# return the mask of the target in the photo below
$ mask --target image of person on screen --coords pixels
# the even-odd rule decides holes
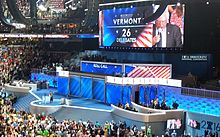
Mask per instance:
[[[178,26],[168,23],[167,22],[167,16],[166,14],[162,14],[157,20],[156,18],[155,25],[153,27],[153,34],[152,45],[155,47],[182,47],[182,40],[181,36],[182,36],[180,28]]]
[[[177,129],[177,127],[176,120],[174,119],[170,121],[169,129]]]
[[[170,16],[170,23],[174,25],[178,25],[176,26],[180,27],[181,31],[182,35],[183,34],[184,20],[183,22],[184,16],[184,7],[183,5],[179,5],[173,6],[169,5],[168,8],[169,8]]]

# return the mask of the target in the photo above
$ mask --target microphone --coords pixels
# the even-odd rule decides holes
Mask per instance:
[[[159,37],[160,37],[157,42],[157,47],[162,47],[162,28],[158,28],[157,32],[158,32]]]
[[[158,28],[158,32],[157,30],[158,34],[159,36],[162,32],[162,28]]]

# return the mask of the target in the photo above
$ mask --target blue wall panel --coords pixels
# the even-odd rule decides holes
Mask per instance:
[[[144,104],[145,104],[144,94],[145,90],[145,87],[144,86],[140,86],[139,91],[139,103]]]
[[[68,95],[68,82],[69,78],[65,77],[59,77],[58,80],[58,93],[62,95]]]
[[[131,104],[131,96],[132,90],[132,86],[124,86],[123,89],[123,104],[126,104],[127,102]]]
[[[78,76],[71,76],[70,79],[70,95],[78,96],[82,95],[80,93],[80,77]]]
[[[106,90],[106,103],[111,104],[117,105],[119,101],[122,102],[122,86],[118,85],[115,85],[107,84],[106,87],[107,85]]]
[[[139,92],[140,90],[140,95],[139,99],[140,103],[147,105],[151,105],[151,101],[157,97],[157,88],[153,85],[150,85],[146,86],[140,86]]]
[[[93,95],[92,94],[92,78],[86,77],[81,77],[81,93],[82,97],[87,98],[88,98],[92,99]]]
[[[104,102],[104,92],[105,88],[104,90],[105,86],[104,80],[98,79],[93,79],[93,89],[94,97],[93,98],[102,102]]]
[[[48,81],[49,82],[49,86],[51,87],[55,87],[53,86],[57,87],[57,84],[55,85],[53,83],[54,79],[56,82],[57,83],[58,79],[58,77],[57,76],[53,76],[44,74],[40,74],[32,73],[31,76],[31,80],[33,81],[37,80],[38,81]]]
[[[125,66],[125,73],[126,75],[132,71],[132,70],[136,68],[134,66],[126,65]]]

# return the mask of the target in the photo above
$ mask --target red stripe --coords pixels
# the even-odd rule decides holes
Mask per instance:
[[[148,77],[149,73],[150,74],[152,73],[148,71],[141,77],[145,78]]]
[[[146,24],[148,25],[144,28],[147,29],[151,29],[152,31],[153,27],[153,24]]]
[[[156,69],[153,69],[155,70],[151,72],[155,75],[155,73],[162,67],[158,66],[160,67],[156,67]]]
[[[156,70],[154,74],[156,75],[161,72],[161,69],[162,71],[164,67],[162,66],[160,66],[159,69]]]
[[[146,77],[149,78],[154,77],[152,73],[151,72],[147,74]]]
[[[154,72],[157,68],[158,70],[158,66],[153,66],[150,68],[151,72]]]
[[[166,79],[169,78],[170,78],[170,70],[169,70],[161,77]]]
[[[147,37],[142,34],[140,36],[144,39],[151,43],[151,40]]]
[[[133,78],[137,77],[138,74],[142,72],[142,70],[143,69],[139,68],[139,71],[132,76]]]
[[[133,73],[129,76],[132,77],[138,72],[139,72],[139,68],[137,67],[136,67],[134,72],[133,70]]]
[[[137,43],[135,42],[132,47],[138,47]]]
[[[152,35],[152,32],[148,30],[144,30],[145,35],[146,34],[148,34]]]
[[[137,77],[142,77],[145,73],[147,71],[146,68],[143,68],[142,71]]]
[[[161,78],[163,74],[164,74],[170,69],[168,67],[164,67],[163,69],[164,70],[159,73],[161,74],[158,74],[158,78]]]
[[[139,38],[138,37],[138,42],[139,42],[145,47],[149,47]]]
[[[132,76],[133,74],[134,73],[139,70],[138,69],[136,66],[128,75],[128,77]]]
[[[152,75],[150,71],[150,68],[149,67],[145,67],[147,68],[147,73],[144,74],[143,77],[148,77],[150,73],[151,76]]]
[[[163,71],[167,68],[165,67],[161,67],[160,70],[158,70],[155,74],[159,79],[159,76],[162,72],[163,74]]]
[[[166,72],[168,73],[164,76],[162,77],[166,79],[171,78],[170,70]]]

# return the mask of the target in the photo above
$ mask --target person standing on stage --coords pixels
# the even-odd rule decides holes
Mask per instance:
[[[53,95],[52,90],[49,94],[50,102],[51,104],[53,101]]]

